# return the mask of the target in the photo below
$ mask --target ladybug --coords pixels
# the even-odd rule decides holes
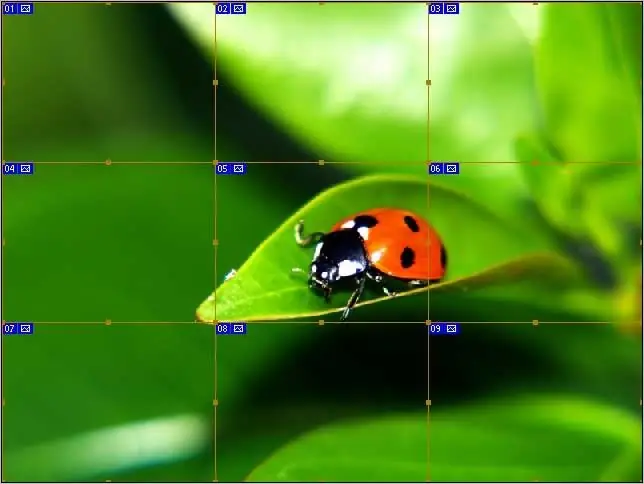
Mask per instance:
[[[308,273],[298,268],[292,270],[308,274],[308,286],[329,302],[333,289],[354,289],[342,314],[341,321],[345,321],[362,295],[368,280],[374,282],[387,296],[395,296],[394,287],[412,288],[425,286],[440,281],[445,275],[447,263],[447,253],[437,232],[417,214],[407,210],[391,208],[381,208],[364,211],[346,218],[335,224],[328,233],[316,232],[304,236],[304,221],[299,221],[295,227],[295,242],[302,247],[316,245]]]

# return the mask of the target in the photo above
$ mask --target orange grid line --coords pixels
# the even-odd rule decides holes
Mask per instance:
[[[217,452],[218,448],[217,435],[217,417],[219,397],[218,386],[218,345],[216,328],[214,325],[212,329],[213,335],[214,383],[213,408],[213,476],[214,482],[218,482],[218,465]],[[216,3],[214,3],[213,13],[212,11],[213,21],[213,91],[212,89],[213,101],[212,107],[213,125],[212,129],[213,135],[213,160],[217,160],[217,110],[218,76],[217,67],[218,59],[217,36],[217,18]],[[214,279],[213,288],[216,288],[218,284],[217,265],[218,255],[218,229],[217,216],[218,212],[217,193],[217,179],[216,170],[212,169],[213,183],[213,230],[214,272],[213,277]],[[217,318],[216,313],[216,298],[213,302],[214,308],[214,317]],[[212,165],[216,165],[216,161],[211,161]]]
[[[430,20],[431,15],[427,15],[427,40],[426,44],[427,54],[426,90],[427,100],[427,130],[426,135],[427,139],[426,154],[426,165],[428,171],[426,181],[426,195],[427,199],[426,206],[427,212],[425,215],[426,220],[430,220],[430,185],[429,167],[432,161],[430,128],[431,86],[432,88],[431,75]],[[430,413],[431,399],[431,345],[430,332],[427,330],[427,387],[426,410],[426,482],[431,482],[431,446],[430,423],[431,417]],[[430,291],[427,291],[427,313],[426,318],[428,322],[431,318],[430,307]],[[427,242],[427,260],[429,265],[431,260],[430,253],[430,246]]]
[[[102,325],[106,326],[121,325],[215,325],[219,323],[227,323],[232,321],[210,321],[206,322],[188,321],[115,321],[110,319],[102,321],[28,321],[35,325]],[[326,321],[322,320],[314,321],[282,320],[274,320],[260,321],[240,321],[246,324],[251,325],[285,324],[316,325],[322,326],[326,324],[390,324],[395,325],[406,324],[427,325],[442,322],[429,320],[423,321],[346,321],[342,322],[336,321]],[[616,325],[620,326],[624,323],[616,321],[459,321],[458,324],[465,325],[530,325],[534,326],[549,325]],[[1,324],[14,324],[18,321],[5,320]],[[27,322],[23,320],[19,322]]]
[[[566,166],[572,164],[607,165],[641,165],[643,160],[623,161],[502,161],[468,161],[450,160],[394,161],[339,161],[317,160],[294,160],[290,161],[240,161],[240,163],[251,164],[313,164],[322,166],[327,165],[404,165],[421,165],[425,166],[431,163],[437,163],[449,161],[466,165],[467,164],[477,165],[482,164],[516,164],[537,166],[546,165]],[[26,160],[35,165],[103,165],[107,166],[116,165],[207,165],[220,162],[225,162],[225,160],[203,161],[115,161],[110,159],[101,161],[42,161]]]

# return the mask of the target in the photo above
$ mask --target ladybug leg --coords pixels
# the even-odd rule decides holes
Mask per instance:
[[[357,281],[358,286],[353,293],[350,298],[342,314],[341,321],[345,321],[348,317],[351,311],[362,295],[364,290],[366,281],[366,277],[360,277]]]
[[[390,291],[387,287],[383,285],[382,288],[383,292],[389,297],[394,297],[398,294],[396,292]]]
[[[300,220],[295,226],[294,234],[297,245],[304,247],[311,245],[313,243],[317,243],[325,234],[321,232],[314,232],[306,236],[304,234],[304,221]]]
[[[416,288],[423,287],[428,285],[428,281],[424,280],[412,280],[408,283],[411,289],[412,288]]]
[[[397,293],[388,289],[384,283],[384,278],[381,273],[372,272],[368,272],[367,275],[370,279],[378,284],[384,292],[386,296],[391,297],[396,297]]]

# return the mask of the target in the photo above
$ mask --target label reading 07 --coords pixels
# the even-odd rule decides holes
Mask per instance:
[[[34,334],[34,324],[26,322],[7,322],[2,324],[2,331],[3,335],[17,335]]]

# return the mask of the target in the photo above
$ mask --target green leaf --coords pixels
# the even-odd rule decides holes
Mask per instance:
[[[544,113],[547,136],[563,160],[581,162],[606,161],[639,161],[642,156],[641,132],[642,128],[641,94],[642,46],[641,42],[642,28],[641,24],[642,4],[621,4],[587,3],[583,4],[547,4],[544,9],[541,35],[536,47],[536,62],[537,80]]]
[[[314,430],[280,449],[248,476],[247,481],[305,481],[342,482],[378,480],[383,481],[425,481],[429,479],[440,482],[527,482],[537,480],[544,482],[591,482],[606,478],[624,482],[636,480],[641,476],[641,422],[634,416],[617,409],[581,399],[562,397],[523,397],[483,402],[459,408],[432,405],[429,419],[425,412],[403,415],[391,415],[367,421],[349,421]]]
[[[537,206],[548,222],[562,232],[581,240],[591,241],[609,261],[619,280],[618,284],[625,285],[618,290],[629,292],[632,288],[634,266],[642,257],[633,232],[642,225],[641,191],[642,165],[633,163],[565,163],[560,160],[546,147],[547,143],[539,135],[527,134],[518,138],[516,148],[519,159],[525,163],[519,164]],[[538,164],[526,163],[531,160],[539,160]]]
[[[293,229],[298,220],[305,219],[309,230],[328,230],[337,220],[362,210],[384,206],[398,207],[412,210],[427,219],[440,233],[450,258],[447,278],[443,283],[431,286],[429,290],[457,287],[460,291],[483,284],[504,283],[518,280],[527,281],[547,277],[557,279],[572,276],[571,269],[564,260],[547,251],[547,244],[536,231],[531,231],[508,224],[458,192],[404,175],[380,175],[361,178],[329,189],[310,202],[282,224],[268,239],[263,242],[242,266],[235,277],[226,282],[198,308],[197,316],[200,321],[232,320],[263,321],[313,317],[340,311],[345,300],[336,298],[330,306],[310,291],[303,278],[290,272],[292,267],[307,268],[312,256],[311,251],[297,247],[293,239]],[[427,311],[427,297],[418,297],[417,302],[424,319]],[[427,292],[427,287],[400,294],[406,296]],[[360,306],[388,299],[383,296],[361,302]]]

